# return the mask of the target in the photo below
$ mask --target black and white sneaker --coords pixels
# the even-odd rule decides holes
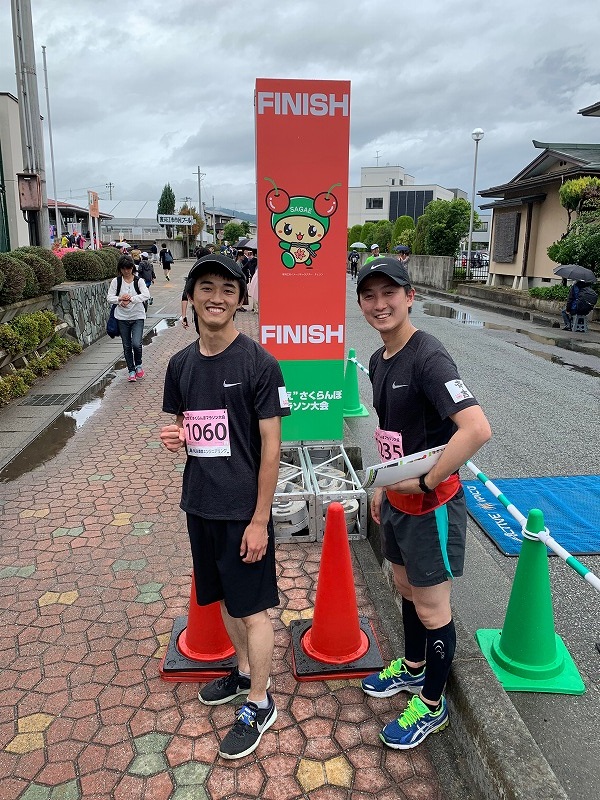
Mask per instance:
[[[251,682],[249,678],[240,675],[237,666],[228,675],[213,680],[202,687],[198,694],[198,698],[203,704],[210,705],[214,705],[223,704],[232,700],[241,695],[247,695],[250,690]]]
[[[277,720],[277,711],[272,696],[267,692],[267,698],[270,705],[265,709],[258,708],[255,703],[248,701],[240,708],[236,715],[236,721],[221,743],[219,753],[221,757],[232,760],[244,757],[254,751],[258,746],[263,734]]]

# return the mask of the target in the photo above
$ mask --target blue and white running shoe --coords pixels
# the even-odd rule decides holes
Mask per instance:
[[[374,673],[364,678],[361,682],[362,689],[367,695],[375,697],[388,697],[404,691],[416,694],[422,689],[425,678],[425,667],[416,675],[411,674],[406,667],[403,659],[392,660],[389,666],[379,673]]]
[[[434,713],[418,696],[414,696],[400,717],[384,727],[379,735],[384,744],[393,749],[411,749],[419,745],[429,734],[443,729],[448,726],[449,720],[446,701],[442,695],[440,708]]]

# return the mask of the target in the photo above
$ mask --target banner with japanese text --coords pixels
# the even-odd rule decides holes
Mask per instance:
[[[341,440],[343,436],[343,390],[345,357],[345,305],[350,105],[350,82],[344,81],[257,79],[255,95],[257,189],[259,316],[260,342],[281,364],[293,414],[283,419],[283,441]]]

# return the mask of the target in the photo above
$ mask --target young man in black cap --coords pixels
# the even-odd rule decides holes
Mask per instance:
[[[279,604],[275,567],[274,534],[270,511],[278,477],[281,436],[281,418],[291,412],[279,364],[261,346],[237,330],[233,320],[244,296],[246,286],[242,268],[226,256],[210,254],[198,260],[189,273],[185,291],[196,312],[201,337],[171,358],[165,380],[163,411],[177,415],[174,423],[163,427],[160,436],[165,447],[174,453],[185,444],[188,456],[183,478],[181,508],[186,512],[193,562],[198,605],[220,602],[224,623],[237,654],[238,665],[229,675],[206,684],[199,693],[200,702],[210,705],[222,704],[241,695],[248,695],[233,726],[220,744],[219,754],[229,760],[246,756],[256,748],[264,731],[274,723],[278,713],[268,689],[274,641],[273,627],[267,610]]]
[[[395,585],[401,595],[406,655],[391,662],[390,666],[361,680],[364,692],[375,697],[387,697],[403,691],[414,694],[402,716],[385,726],[379,736],[388,747],[407,750],[418,745],[430,733],[448,725],[448,714],[443,693],[455,650],[456,638],[450,603],[452,579],[462,575],[466,533],[466,507],[457,470],[491,437],[490,425],[473,395],[461,380],[454,362],[438,339],[414,327],[409,316],[415,295],[406,267],[395,258],[381,257],[365,265],[359,272],[357,283],[358,302],[365,319],[380,335],[384,344],[370,358],[369,373],[373,387],[373,404],[380,420],[375,435],[382,462],[444,445],[443,454],[427,474],[375,490],[371,505],[372,518],[380,525],[383,553],[392,566]]]

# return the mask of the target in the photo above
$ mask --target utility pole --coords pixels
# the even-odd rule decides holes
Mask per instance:
[[[11,0],[12,21],[21,133],[24,167],[25,173],[38,176],[40,183],[41,205],[38,211],[26,211],[32,243],[50,248],[49,222],[42,129],[37,86],[33,32],[30,0]]]
[[[46,55],[46,47],[42,45],[43,63],[45,86],[45,90],[48,121],[48,130],[50,149],[53,188],[55,215],[56,241],[60,241],[62,230],[62,221],[59,213],[56,183],[56,174],[54,156],[52,130],[47,70]]]
[[[376,161],[376,166],[378,167],[379,165],[380,151],[376,151],[376,157],[375,155]]]
[[[114,184],[111,182],[105,184],[106,187],[109,191],[109,200],[113,201],[112,200],[112,189],[114,188]]]
[[[216,217],[215,204],[214,195],[212,196],[213,216],[213,243],[216,251],[217,244],[216,225]]]
[[[202,178],[205,177],[205,173],[201,173],[199,165],[197,168],[197,172],[193,173],[193,174],[197,175],[198,183],[198,212],[203,223],[200,234],[201,240],[201,246],[204,242],[204,234],[206,223],[202,202],[201,181]]]

